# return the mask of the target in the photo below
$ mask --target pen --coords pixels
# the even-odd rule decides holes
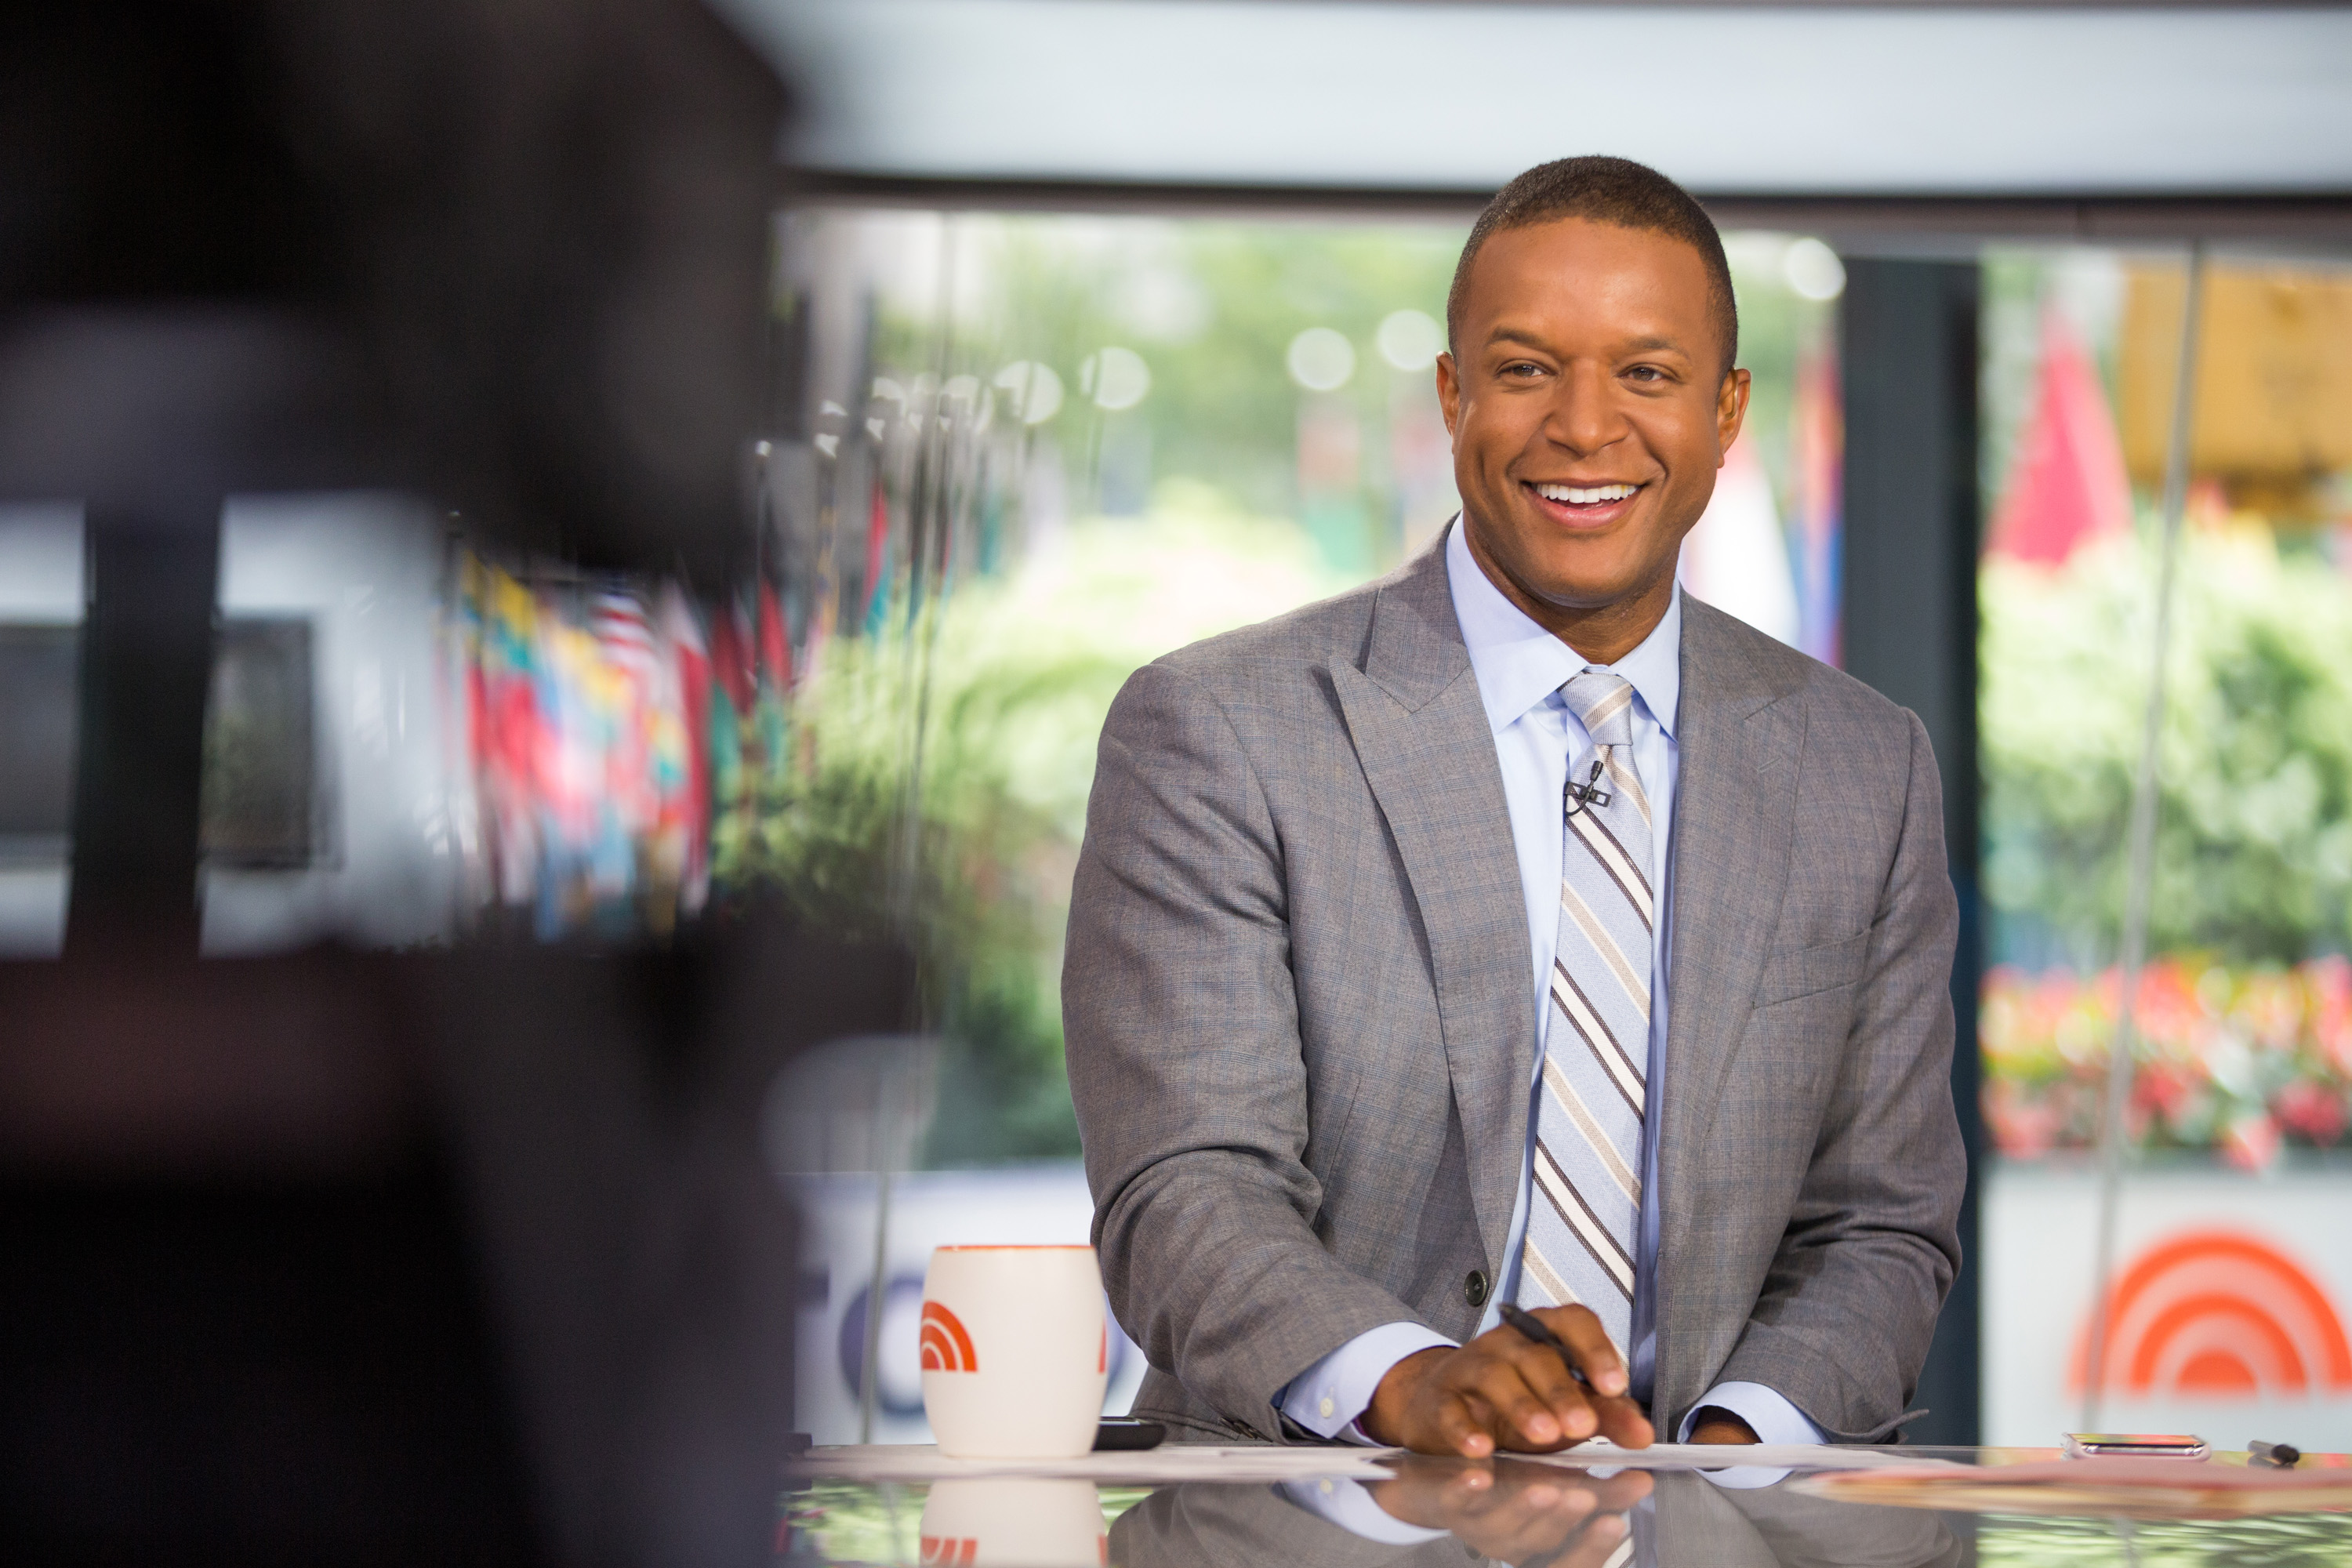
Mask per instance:
[[[1568,1346],[1531,1313],[1513,1304],[1504,1303],[1498,1307],[1503,1321],[1522,1336],[1539,1345],[1549,1346],[1559,1354],[1571,1377],[1589,1393],[1597,1393],[1590,1380],[1576,1362]]]
[[[2258,1440],[2249,1442],[2250,1462],[2255,1465],[2284,1468],[2293,1468],[2301,1458],[2300,1450],[2292,1445],[2269,1443]]]

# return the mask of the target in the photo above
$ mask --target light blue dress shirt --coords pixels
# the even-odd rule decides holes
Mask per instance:
[[[1633,686],[1633,763],[1666,830],[1654,835],[1653,875],[1660,912],[1654,937],[1649,1083],[1664,1083],[1674,916],[1671,869],[1678,748],[1675,738],[1679,700],[1682,603],[1679,584],[1663,619],[1640,646],[1612,666],[1593,666],[1518,609],[1496,588],[1471,556],[1457,519],[1444,545],[1451,595],[1496,748],[1528,918],[1531,980],[1538,1033],[1535,1077],[1529,1084],[1528,1135],[1501,1272],[1478,1328],[1481,1333],[1496,1326],[1501,1302],[1518,1300],[1520,1258],[1530,1203],[1535,1094],[1539,1090],[1544,1034],[1554,1013],[1548,1001],[1548,982],[1557,939],[1565,826],[1560,804],[1572,757],[1581,771],[1593,750],[1583,727],[1559,695],[1559,687],[1587,667],[1619,674]],[[1357,1423],[1385,1372],[1409,1354],[1454,1342],[1417,1322],[1394,1322],[1359,1335],[1294,1378],[1276,1402],[1285,1415],[1316,1435],[1369,1443]],[[1656,1138],[1644,1129],[1643,1195],[1629,1367],[1632,1396],[1645,1405],[1653,1389],[1655,1363],[1655,1277],[1660,1227]],[[1717,1384],[1698,1403],[1736,1413],[1768,1444],[1821,1443],[1824,1434],[1783,1395],[1762,1384],[1738,1381]],[[1686,1415],[1676,1440],[1686,1440],[1692,1421]]]

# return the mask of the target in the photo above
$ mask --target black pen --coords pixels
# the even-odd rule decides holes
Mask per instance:
[[[2258,1440],[2249,1442],[2250,1462],[2255,1465],[2286,1468],[2294,1468],[2301,1457],[2299,1449],[2292,1445],[2269,1443]]]
[[[1531,1313],[1513,1304],[1502,1303],[1498,1310],[1503,1321],[1522,1336],[1538,1344],[1549,1347],[1559,1354],[1572,1378],[1588,1392],[1597,1394],[1591,1381],[1576,1362],[1569,1347]]]

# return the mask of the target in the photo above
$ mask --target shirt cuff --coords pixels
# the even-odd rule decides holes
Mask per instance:
[[[1677,1435],[1679,1441],[1687,1442],[1698,1410],[1711,1406],[1730,1412],[1748,1423],[1763,1445],[1821,1445],[1826,1435],[1780,1393],[1763,1384],[1734,1380],[1712,1388],[1685,1416]],[[1712,1484],[1726,1489],[1752,1489],[1774,1486],[1790,1473],[1788,1469],[1734,1465],[1722,1469],[1701,1472]],[[1735,1447],[1726,1450],[1727,1456],[1740,1451]]]
[[[1360,1333],[1296,1376],[1276,1400],[1276,1407],[1296,1424],[1318,1436],[1377,1447],[1356,1425],[1386,1373],[1404,1358],[1433,1346],[1453,1347],[1457,1342],[1419,1323],[1399,1321]]]
[[[1762,1384],[1740,1380],[1718,1384],[1699,1399],[1681,1423],[1676,1440],[1686,1443],[1699,1410],[1710,1406],[1728,1411],[1747,1423],[1763,1445],[1822,1445],[1827,1436],[1778,1391]]]
[[[1387,1513],[1358,1479],[1294,1479],[1279,1483],[1279,1489],[1297,1506],[1360,1538],[1385,1544],[1413,1545],[1446,1537],[1450,1531],[1409,1524]]]

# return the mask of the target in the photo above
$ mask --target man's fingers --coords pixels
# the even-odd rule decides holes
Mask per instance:
[[[1559,1358],[1548,1350],[1529,1354],[1530,1347],[1496,1346],[1506,1352],[1486,1360],[1475,1388],[1496,1416],[1493,1433],[1500,1445],[1519,1449],[1546,1450],[1591,1436],[1598,1423],[1571,1382],[1562,1374],[1552,1380],[1549,1394],[1541,1385],[1547,1378],[1559,1372]]]
[[[1549,1347],[1534,1344],[1514,1334],[1505,1342],[1511,1362],[1534,1395],[1549,1409],[1567,1441],[1579,1441],[1592,1435],[1602,1424],[1593,1406],[1597,1403],[1575,1382],[1559,1353]]]
[[[1629,1384],[1624,1364],[1596,1315],[1588,1308],[1578,1305],[1539,1310],[1537,1315],[1569,1348],[1597,1392],[1611,1396],[1625,1394]]]
[[[1438,1394],[1431,1419],[1430,1443],[1426,1446],[1417,1442],[1411,1445],[1423,1452],[1455,1455],[1474,1459],[1491,1457],[1496,1444],[1482,1411],[1475,1409],[1466,1391],[1446,1390]]]
[[[1602,1434],[1624,1447],[1644,1447],[1653,1439],[1648,1422],[1627,1398],[1593,1396],[1570,1377],[1558,1352],[1507,1330],[1498,1330],[1430,1365],[1430,1375],[1391,1427],[1405,1447],[1424,1453],[1482,1459],[1505,1450],[1549,1451]],[[1573,1309],[1585,1321],[1587,1340],[1608,1354],[1607,1341],[1588,1311]]]
[[[1621,1447],[1647,1447],[1654,1439],[1654,1429],[1641,1407],[1629,1398],[1620,1397],[1598,1401],[1598,1413],[1601,1433]]]

